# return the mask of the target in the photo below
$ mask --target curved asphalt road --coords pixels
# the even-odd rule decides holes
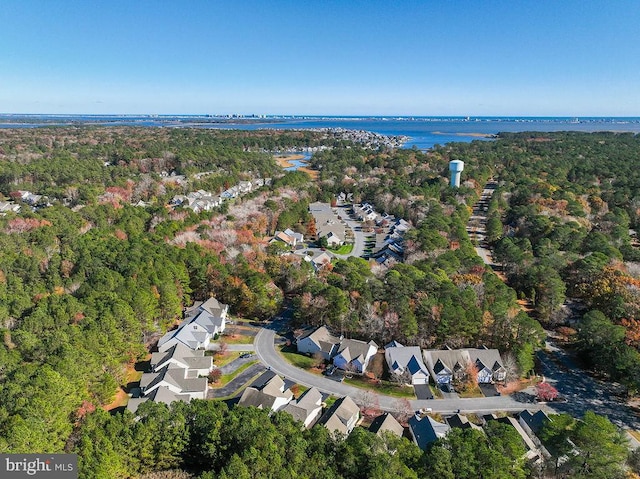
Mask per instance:
[[[254,344],[255,352],[259,359],[274,372],[290,380],[307,387],[315,387],[323,392],[338,396],[349,396],[357,403],[365,402],[365,390],[358,388],[307,372],[290,364],[276,351],[274,343],[277,335],[273,330],[262,328],[256,336]],[[523,409],[536,410],[545,407],[537,404],[519,402],[508,396],[461,399],[410,400],[412,410],[418,410],[424,408],[430,408],[435,412],[452,414],[458,411],[466,413],[476,413],[483,414],[498,411],[522,411]],[[376,394],[380,408],[386,411],[400,411],[404,409],[399,399],[394,397]]]

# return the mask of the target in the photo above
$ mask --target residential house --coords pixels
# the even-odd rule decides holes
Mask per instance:
[[[284,230],[284,233],[288,235],[290,237],[295,239],[295,243],[294,246],[298,244],[300,244],[304,242],[304,235],[301,233],[296,232],[288,228]]]
[[[306,391],[296,400],[291,402],[284,407],[282,410],[290,414],[297,420],[303,423],[305,428],[311,428],[322,414],[322,395],[317,388],[311,388]]]
[[[537,412],[533,413],[528,410],[523,410],[518,416],[518,421],[525,431],[530,430],[533,435],[536,435],[550,420],[549,416],[542,410],[538,410]]]
[[[309,205],[309,212],[313,215],[316,225],[317,238],[325,237],[332,233],[331,239],[326,239],[336,244],[342,244],[346,236],[346,227],[344,222],[338,219],[338,215],[336,214],[328,203],[315,202]]]
[[[526,448],[525,459],[535,462],[540,462],[543,458],[543,453],[524,430],[519,422],[514,417],[508,416],[498,418],[493,414],[488,415],[484,415],[483,418],[485,422],[496,421],[514,428],[521,438]]]
[[[449,425],[445,423],[441,423],[428,416],[413,415],[408,422],[409,430],[414,442],[420,449],[425,450],[430,443],[434,442],[438,439],[445,437],[449,433],[450,429]]]
[[[330,360],[337,351],[341,338],[333,335],[329,331],[325,326],[322,326],[314,329],[310,329],[306,331],[296,339],[297,349],[299,353],[302,353],[312,355],[320,354],[324,360]]]
[[[449,385],[454,380],[464,376],[471,361],[469,354],[466,350],[455,350],[447,349],[445,350],[424,350],[423,355],[430,374],[436,384],[443,385]]]
[[[140,404],[141,404],[147,401],[160,402],[169,405],[173,402],[178,401],[189,402],[191,398],[189,394],[181,394],[173,392],[168,386],[161,386],[154,389],[147,395],[129,399],[126,409],[135,414]]]
[[[291,390],[285,387],[285,384],[282,378],[270,371],[266,371],[256,382],[257,385],[247,387],[244,391],[237,405],[246,407],[253,406],[261,409],[270,410],[275,412],[285,407],[293,398],[293,394]]]
[[[467,417],[463,415],[459,414],[454,415],[449,417],[445,419],[448,425],[452,428],[468,429],[469,428],[478,430],[482,431],[481,427],[469,421]]]
[[[206,376],[213,370],[213,360],[211,356],[205,356],[204,350],[193,350],[181,343],[176,343],[172,346],[163,352],[158,352],[152,353],[150,364],[152,370],[157,371],[167,366],[175,365],[175,366],[194,371],[196,376]]]
[[[252,181],[240,181],[237,186],[240,194],[244,194],[248,193],[253,189],[253,185]]]
[[[163,386],[167,388],[175,394],[187,395],[191,399],[206,399],[208,383],[207,377],[197,377],[196,372],[181,367],[174,364],[169,364],[161,369],[151,373],[143,373],[140,383],[141,392],[144,396],[148,396],[155,390]]]
[[[343,339],[339,344],[337,353],[333,358],[333,363],[338,369],[347,370],[359,373],[364,373],[371,358],[377,353],[378,347],[376,343],[372,341],[366,342],[358,340],[348,339]]]
[[[297,240],[296,238],[291,236],[285,232],[278,231],[274,236],[269,242],[270,243],[281,242],[292,248],[296,246]]]
[[[505,380],[506,372],[498,350],[494,349],[480,348],[470,348],[454,350],[449,349],[443,350],[426,350],[422,352],[429,371],[437,384],[450,384],[453,380],[464,376],[468,371],[469,366],[474,366],[477,371],[477,382],[480,384],[486,384]]]
[[[541,442],[537,435],[540,431],[550,420],[549,416],[544,411],[540,410],[534,413],[527,410],[525,410],[518,414],[518,422],[522,428],[536,446],[543,457],[549,458],[551,455]]]
[[[194,398],[205,399],[207,394],[207,376],[213,368],[212,357],[204,355],[204,351],[195,351],[180,343],[176,343],[165,351],[153,353],[150,362],[151,371],[143,373],[140,382],[141,397],[131,399],[126,407],[134,413],[141,403],[149,400],[169,404],[174,401],[188,401]]]
[[[20,199],[29,205],[34,206],[43,200],[43,196],[41,195],[35,194],[29,191],[23,190],[18,190],[17,192]]]
[[[474,364],[478,372],[477,377],[478,383],[483,384],[492,383],[496,381],[504,381],[506,377],[506,370],[504,366],[498,350],[494,349],[481,348],[477,349],[471,348],[467,350],[471,363]]]
[[[0,215],[4,215],[8,212],[18,213],[19,212],[21,207],[19,204],[9,201],[0,201]]]
[[[325,413],[321,418],[319,423],[325,426],[331,433],[341,435],[348,435],[356,425],[360,417],[360,412],[359,408],[350,397],[346,396],[336,401]]]
[[[158,345],[159,351],[166,351],[177,343],[181,343],[192,349],[212,349],[211,343],[215,336],[222,333],[225,329],[228,310],[228,305],[221,303],[215,298],[210,298],[203,303],[198,301],[190,308],[185,311],[185,318],[177,329],[168,332],[159,340]]]
[[[222,203],[222,198],[204,190],[199,190],[195,192],[191,192],[186,195],[177,195],[172,198],[171,205],[177,206],[179,205],[192,210],[197,213],[203,211],[210,211],[216,207],[220,206]]]
[[[429,372],[422,359],[422,352],[420,348],[416,346],[407,347],[402,346],[398,347],[389,347],[385,349],[385,358],[391,373],[399,376],[407,372],[410,376],[411,380],[411,384],[428,384],[429,380]]]
[[[331,264],[331,257],[325,252],[320,253],[313,256],[304,256],[305,261],[311,262],[312,265],[316,273],[321,270],[325,268],[327,265]]]
[[[389,432],[399,437],[402,437],[404,433],[404,427],[389,413],[385,413],[375,418],[372,422],[369,428],[369,431],[379,436],[383,435],[385,432]]]
[[[329,231],[327,234],[320,236],[326,238],[327,244],[330,247],[337,247],[343,244],[344,242],[343,238],[342,238],[332,231]]]
[[[353,211],[356,217],[360,221],[374,221],[378,216],[373,206],[368,203],[363,203],[359,206],[354,206]]]

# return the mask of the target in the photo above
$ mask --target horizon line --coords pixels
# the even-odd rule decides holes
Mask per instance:
[[[237,119],[293,118],[450,118],[463,119],[486,118],[523,118],[544,119],[548,118],[571,119],[591,119],[595,118],[606,119],[640,119],[640,114],[636,116],[602,115],[518,115],[508,114],[476,115],[460,114],[440,115],[402,114],[333,114],[273,113],[264,114],[250,113],[132,113],[42,113],[0,112],[0,116],[27,116],[74,117],[83,116],[94,117],[191,117]]]

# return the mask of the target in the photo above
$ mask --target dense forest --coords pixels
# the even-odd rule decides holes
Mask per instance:
[[[640,255],[635,230],[640,224],[640,178],[637,165],[640,158],[640,137],[625,133],[523,133],[519,134],[502,134],[496,142],[451,145],[435,153],[466,160],[482,159],[491,163],[500,186],[492,198],[488,211],[488,238],[493,247],[495,260],[501,264],[511,286],[533,306],[537,320],[547,327],[556,328],[582,353],[586,363],[598,372],[626,384],[632,394],[640,388],[639,320],[640,292],[638,279]]]
[[[597,371],[625,381],[633,392],[640,383],[636,266],[637,249],[629,232],[640,220],[637,172],[640,139],[629,134],[502,134],[496,141],[446,145],[425,153],[416,150],[372,149],[326,134],[310,132],[251,132],[180,129],[78,127],[0,130],[0,195],[18,201],[20,189],[46,196],[46,201],[0,217],[0,398],[0,452],[79,452],[84,477],[127,477],[154,470],[185,468],[205,477],[388,477],[389,470],[397,477],[474,477],[490,463],[496,477],[524,477],[529,474],[508,434],[497,430],[486,438],[455,436],[425,454],[404,440],[380,439],[363,430],[337,443],[318,428],[303,433],[285,414],[268,418],[261,411],[226,409],[225,404],[208,401],[165,406],[146,403],[139,422],[127,414],[111,415],[103,411],[136,362],[144,359],[156,339],[180,318],[184,307],[213,295],[231,306],[233,315],[260,320],[269,319],[289,300],[300,323],[330,325],[349,336],[383,342],[393,338],[426,347],[490,346],[512,356],[522,375],[533,369],[534,352],[545,336],[541,326],[560,327]],[[336,261],[316,275],[300,256],[283,254],[266,243],[271,234],[288,227],[309,235],[313,228],[307,205],[316,200],[330,201],[340,192],[353,193],[355,202],[365,201],[414,225],[406,237],[405,261],[388,269],[357,258]],[[489,239],[508,279],[508,286],[478,258],[465,229],[472,207],[489,177],[500,182],[489,208]],[[200,189],[217,192],[239,181],[270,177],[273,182],[207,213],[169,207],[172,196]],[[320,173],[316,182],[303,172],[282,172],[268,152],[323,145],[310,162]],[[444,454],[460,455],[466,442],[486,445],[473,451],[475,469],[451,469],[434,476]],[[466,161],[463,187],[455,191],[447,186],[447,163],[451,158]],[[568,316],[563,305],[566,297],[575,298],[586,314]],[[532,304],[534,318],[521,309],[518,297]]]

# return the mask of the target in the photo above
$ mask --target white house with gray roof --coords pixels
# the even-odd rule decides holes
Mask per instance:
[[[166,351],[179,342],[191,349],[212,349],[211,342],[215,335],[220,334],[224,331],[226,323],[228,311],[228,305],[221,303],[215,298],[210,298],[203,303],[198,301],[190,308],[186,310],[184,319],[177,329],[167,332],[158,342],[158,347],[159,351]]]
[[[378,347],[376,343],[372,341],[366,342],[358,340],[348,339],[343,339],[339,344],[337,353],[333,359],[333,364],[338,368],[344,370],[351,370],[361,374],[365,372],[371,358],[377,353]]]
[[[478,348],[480,349],[467,349],[471,361],[478,371],[477,378],[478,383],[485,384],[504,381],[506,377],[506,370],[503,364],[499,351],[496,349]]]
[[[464,376],[467,372],[470,365],[474,366],[477,372],[477,382],[480,384],[487,384],[499,381],[504,381],[507,374],[498,350],[494,349],[480,348],[468,348],[453,350],[449,349],[443,350],[427,350],[423,351],[423,356],[430,373],[437,384],[448,384],[454,379]]]
[[[332,434],[346,436],[351,432],[358,422],[360,418],[360,412],[359,408],[351,398],[347,396],[336,401],[331,407],[321,418],[319,423],[328,429]]]
[[[183,401],[187,402],[194,398],[206,400],[208,383],[207,377],[213,368],[213,362],[212,357],[204,355],[204,351],[198,350],[194,351],[181,343],[176,343],[165,351],[153,353],[150,362],[151,372],[143,373],[140,382],[140,389],[142,396],[130,399],[127,406],[128,410],[135,412],[140,404],[149,400],[169,404],[175,401]]]
[[[326,360],[330,360],[336,352],[341,339],[341,338],[333,335],[325,326],[315,328],[306,330],[304,333],[297,337],[296,342],[298,352],[300,353],[312,355],[319,354]]]
[[[433,379],[436,384],[450,384],[454,379],[462,377],[466,374],[467,368],[471,361],[469,354],[466,350],[453,350],[447,349],[445,350],[424,350],[423,355],[426,364]]]
[[[157,352],[153,353],[150,361],[150,365],[153,371],[157,371],[167,366],[175,366],[192,371],[198,376],[206,376],[213,370],[213,361],[211,356],[205,356],[204,350],[193,350],[181,343],[176,343],[168,349],[162,352]]]
[[[168,365],[156,372],[143,374],[140,383],[140,387],[143,395],[147,396],[158,388],[164,386],[176,394],[181,394],[188,395],[189,399],[206,399],[208,383],[207,378],[197,377],[196,373],[186,369],[173,365]]]
[[[260,386],[250,386],[245,389],[237,405],[246,407],[253,406],[261,409],[270,410],[275,412],[285,407],[293,398],[293,394],[291,390],[285,387],[285,383],[281,377],[268,370],[262,377],[266,379]]]
[[[168,405],[176,401],[189,402],[191,398],[188,394],[181,394],[173,392],[171,389],[165,386],[160,386],[147,395],[129,399],[126,409],[135,414],[140,404],[141,404],[147,401],[160,402],[164,403]]]
[[[391,373],[400,376],[407,372],[411,379],[411,384],[428,384],[430,375],[428,370],[422,359],[422,352],[420,348],[416,346],[389,347],[385,349],[385,358]]]
[[[297,420],[303,423],[305,428],[311,428],[322,414],[322,395],[317,388],[311,388],[306,391],[296,400],[291,402],[284,407],[282,410],[290,414]]]

